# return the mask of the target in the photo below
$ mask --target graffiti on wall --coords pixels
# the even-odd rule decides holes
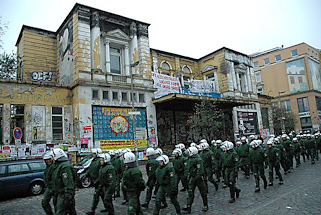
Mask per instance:
[[[74,59],[73,52],[73,23],[71,20],[61,32],[59,35],[59,66],[60,84],[63,85],[68,85],[72,83],[73,81],[73,57]]]
[[[32,118],[31,116],[32,122],[32,139],[35,140],[44,140],[46,139],[45,134],[46,134],[45,121],[45,106],[32,106]]]
[[[35,71],[31,73],[31,79],[34,81],[52,81],[53,77],[53,74],[55,74],[51,71]]]
[[[304,65],[304,61],[303,59],[299,59],[297,60],[291,61],[286,63],[286,68],[288,77],[288,81],[290,90],[291,93],[302,92],[307,91],[308,90],[305,72]]]
[[[309,65],[312,82],[313,88],[315,90],[321,91],[321,78],[320,69],[320,65],[314,61],[310,59],[307,61],[309,61]]]

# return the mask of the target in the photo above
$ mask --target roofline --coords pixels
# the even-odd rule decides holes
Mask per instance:
[[[136,22],[150,26],[150,25],[151,24],[147,23],[137,20],[133,19],[123,16],[99,9],[82,4],[77,3],[76,2],[74,6],[64,20],[60,26],[57,30],[56,33],[57,33],[63,28],[65,24],[69,21],[70,17],[72,17],[73,13],[80,7],[85,7],[91,10],[91,11],[94,10],[99,12],[102,13],[111,15],[121,17],[130,21],[132,21]]]
[[[26,25],[22,25],[22,28],[21,29],[15,45],[16,46],[17,46],[22,36],[23,31],[26,30],[30,30],[41,31],[45,33],[52,34],[54,34],[56,37],[56,32],[51,31],[43,29],[30,26]]]
[[[175,57],[183,58],[194,61],[197,61],[197,59],[181,55],[177,54],[164,51],[156,49],[150,48],[150,52],[152,53],[152,51],[156,51],[155,52],[167,55],[177,56]]]
[[[198,61],[208,57],[219,52],[223,50],[226,50],[231,51],[244,56],[249,57],[250,57],[249,55],[242,53],[226,47],[224,45],[223,47],[219,49],[204,56],[198,59]]]

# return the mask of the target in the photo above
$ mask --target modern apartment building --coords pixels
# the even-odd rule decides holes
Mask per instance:
[[[274,105],[281,105],[282,110],[288,112],[292,112],[296,118],[295,131],[299,132],[303,130],[309,130],[311,131],[320,129],[321,117],[321,82],[320,59],[320,50],[317,49],[305,43],[301,43],[285,48],[283,46],[262,52],[255,53],[251,55],[254,64],[254,68],[258,92],[273,97],[273,101]]]

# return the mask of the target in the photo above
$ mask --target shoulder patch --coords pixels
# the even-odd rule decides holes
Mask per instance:
[[[110,172],[109,177],[109,178],[113,178],[113,176]]]
[[[170,172],[170,177],[173,177],[174,176],[174,172]]]
[[[62,176],[63,179],[67,179],[68,178],[68,174],[67,173],[63,173]]]
[[[235,156],[235,161],[238,162],[238,158],[236,157]]]
[[[276,156],[279,156],[279,154],[280,153],[276,152]]]
[[[197,165],[198,170],[201,166],[200,164],[197,164]]]

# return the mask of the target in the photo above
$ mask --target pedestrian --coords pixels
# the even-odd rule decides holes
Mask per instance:
[[[116,171],[114,167],[111,163],[111,159],[110,155],[106,153],[99,154],[101,167],[99,171],[99,185],[104,194],[104,198],[103,200],[105,208],[105,212],[108,212],[108,215],[114,215],[114,209],[112,201],[112,199],[114,192],[117,178],[116,177]]]
[[[283,184],[283,180],[282,176],[280,172],[281,152],[280,149],[275,146],[275,139],[271,138],[273,139],[269,139],[267,142],[268,147],[266,152],[267,154],[267,158],[269,170],[269,182],[268,186],[273,186],[273,178],[274,174],[273,171],[275,170],[276,175],[277,175],[279,180],[279,184],[281,185]]]
[[[235,201],[235,197],[238,198],[241,191],[241,189],[238,189],[236,186],[236,179],[238,168],[238,157],[237,153],[233,150],[234,146],[232,142],[228,141],[227,140],[225,144],[226,146],[226,155],[224,160],[223,161],[223,165],[225,169],[225,175],[228,187],[229,187],[230,191],[230,198],[229,202],[232,203],[236,202]]]
[[[140,196],[141,192],[145,189],[146,186],[142,176],[142,174],[137,165],[136,159],[135,155],[131,152],[126,152],[124,155],[124,163],[126,166],[126,168],[123,174],[123,178],[122,185],[123,189],[127,192],[128,200],[128,207],[127,214],[130,215],[139,215],[143,214],[140,203]]]
[[[159,162],[159,166],[157,169],[155,173],[157,182],[158,185],[159,183],[159,188],[156,195],[156,200],[155,207],[153,213],[153,215],[159,215],[159,212],[161,208],[161,203],[166,194],[167,194],[174,206],[176,211],[176,214],[180,214],[180,206],[177,200],[178,188],[176,175],[173,166],[169,165],[169,159],[167,155],[162,155],[155,159]]]
[[[93,197],[91,209],[86,214],[91,215],[89,214],[94,214],[94,212],[99,202],[99,198],[101,198],[103,202],[104,197],[104,193],[100,186],[99,185],[99,171],[101,166],[100,162],[99,153],[102,153],[102,150],[99,148],[94,148],[91,150],[93,158],[88,168],[87,174],[89,175],[93,183],[94,188],[95,188]],[[100,211],[102,212],[106,212],[106,209],[104,209]]]
[[[202,149],[202,151],[200,155],[204,162],[205,176],[205,183],[208,193],[208,185],[207,180],[211,182],[214,186],[216,191],[218,190],[218,185],[214,179],[213,177],[215,166],[215,162],[214,153],[210,150],[209,145],[205,139],[200,145]]]
[[[191,213],[191,207],[193,203],[194,199],[195,188],[198,187],[199,191],[200,191],[203,202],[203,204],[202,211],[206,212],[208,209],[208,202],[205,183],[204,182],[205,178],[205,174],[204,165],[203,161],[198,154],[198,150],[196,147],[192,146],[187,149],[190,158],[189,161],[188,165],[189,169],[188,174],[189,183],[188,187],[189,187],[188,193],[187,206],[181,210],[187,211],[185,212],[190,213]]]
[[[148,156],[148,160],[146,164],[146,171],[148,178],[146,185],[147,185],[147,189],[146,194],[145,201],[142,205],[142,207],[147,208],[151,199],[153,190],[155,188],[156,180],[155,172],[159,165],[157,160],[156,159],[156,153],[154,149],[152,148],[147,148],[146,153],[147,158]]]
[[[266,155],[263,148],[259,147],[258,139],[251,142],[252,149],[250,151],[250,161],[253,168],[253,171],[256,184],[255,191],[256,192],[260,192],[260,176],[263,181],[264,183],[264,189],[268,188],[267,187],[267,182],[264,171],[266,160]]]
[[[237,153],[239,157],[239,166],[244,173],[245,173],[246,179],[249,179],[250,170],[250,166],[249,153],[250,146],[247,142],[246,136],[245,138],[244,135],[241,139],[242,144],[238,147]]]
[[[56,215],[76,214],[75,207],[75,185],[76,175],[75,171],[73,167],[69,161],[67,156],[62,149],[56,148],[52,150],[54,162],[56,166],[52,174],[53,186],[53,190],[57,198],[57,202],[55,207]]]
[[[42,206],[47,215],[52,215],[54,214],[52,210],[52,208],[50,204],[51,199],[53,199],[54,205],[56,204],[56,198],[55,198],[53,189],[52,184],[52,174],[55,167],[56,167],[53,162],[53,156],[52,151],[47,151],[43,156],[43,160],[44,160],[46,164],[46,168],[44,172],[44,181],[46,189],[43,195],[42,204]]]
[[[186,179],[184,176],[184,169],[185,167],[184,162],[185,158],[182,155],[183,152],[182,151],[180,148],[175,148],[172,153],[174,155],[174,159],[172,161],[174,169],[176,174],[177,180],[177,186],[181,180],[182,184],[183,189],[180,191],[186,191],[188,186],[187,183]]]

